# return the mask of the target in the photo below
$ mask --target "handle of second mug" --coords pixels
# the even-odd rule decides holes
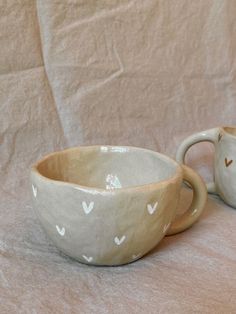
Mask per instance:
[[[179,216],[172,222],[168,231],[166,235],[172,235],[184,231],[190,227],[196,222],[203,211],[206,203],[207,197],[207,192],[205,184],[201,178],[195,171],[190,168],[186,166],[182,165],[183,175],[183,180],[189,183],[193,190],[193,197],[192,202],[189,208],[183,215]]]
[[[197,133],[192,135],[188,137],[182,142],[177,151],[176,157],[176,161],[180,163],[181,164],[185,164],[185,156],[190,147],[194,145],[195,144],[206,141],[209,142],[213,143],[215,145],[218,139],[220,132],[219,128],[214,128],[209,130],[208,130]],[[216,187],[214,182],[211,182],[206,184],[207,188],[208,193],[216,194]]]

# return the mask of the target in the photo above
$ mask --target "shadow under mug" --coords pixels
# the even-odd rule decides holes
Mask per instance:
[[[209,193],[217,194],[229,205],[236,208],[236,127],[231,127],[228,126],[224,127],[219,127],[196,133],[188,137],[182,142],[177,151],[176,158],[177,162],[184,164],[185,162],[185,156],[190,147],[197,143],[206,141],[213,143],[215,148],[214,159],[214,181],[207,184],[207,189]]]

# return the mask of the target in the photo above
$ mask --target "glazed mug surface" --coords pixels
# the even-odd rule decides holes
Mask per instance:
[[[139,259],[157,245],[165,235],[175,234],[189,228],[199,217],[203,210],[206,200],[207,194],[205,185],[200,177],[188,167],[180,165],[170,158],[157,152],[141,148],[118,146],[84,146],[65,150],[48,155],[34,165],[31,170],[32,196],[37,215],[48,235],[61,251],[83,263],[98,265],[119,265],[128,263]],[[183,180],[188,182],[193,190],[193,199],[189,209],[182,216],[177,216],[176,212]]]
[[[184,140],[178,149],[176,159],[179,163],[184,164],[185,156],[189,148],[193,145],[200,142],[207,141],[213,143],[215,148],[214,159],[214,182],[208,183],[207,188],[208,192],[211,193],[217,194],[229,205],[236,208],[236,127],[219,127],[197,133],[190,136]]]

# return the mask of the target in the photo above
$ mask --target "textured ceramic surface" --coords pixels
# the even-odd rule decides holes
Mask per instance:
[[[199,176],[192,170],[187,167],[178,165],[175,161],[161,154],[140,148],[105,146],[91,146],[74,148],[48,155],[34,166],[31,171],[32,193],[35,208],[38,216],[44,228],[50,237],[60,250],[83,263],[99,265],[118,265],[128,263],[140,258],[158,244],[161,239],[167,234],[173,234],[184,230],[189,227],[197,220],[203,209],[206,201],[206,188]],[[179,199],[181,186],[183,179],[188,181],[192,185],[194,192],[192,204],[185,214],[175,219],[176,210]]]
[[[179,148],[177,152],[176,160],[181,163],[184,163],[185,156],[189,148],[193,145],[200,142],[204,141],[208,141],[213,143],[215,147],[214,162],[214,182],[207,184],[207,189],[209,193],[213,193],[217,194],[228,204],[236,208],[236,127],[219,127],[197,133],[189,137],[183,141]]]

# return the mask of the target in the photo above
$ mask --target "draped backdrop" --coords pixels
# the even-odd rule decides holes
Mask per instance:
[[[236,125],[236,0],[145,0],[7,0],[0,3],[0,217],[0,293],[1,313],[197,313],[236,313],[235,293],[236,289],[236,211],[226,205],[214,195],[209,198],[205,212],[196,226],[181,234],[167,238],[150,254],[134,264],[116,268],[100,268],[84,266],[64,256],[56,249],[43,232],[32,209],[28,177],[31,164],[48,152],[78,145],[107,144],[141,146],[167,154],[173,157],[180,142],[194,132],[221,125]],[[187,160],[207,181],[212,178],[213,146],[202,143],[191,149]],[[184,191],[181,204],[185,209],[192,195],[189,191]]]

